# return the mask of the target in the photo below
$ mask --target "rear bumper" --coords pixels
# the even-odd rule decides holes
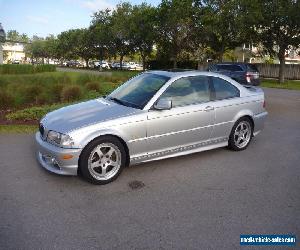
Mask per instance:
[[[67,149],[58,147],[51,144],[47,142],[42,140],[39,132],[37,132],[35,136],[37,148],[37,159],[41,166],[50,171],[57,174],[66,175],[77,175],[78,164],[78,160],[82,149]],[[62,157],[67,154],[67,155],[71,155],[74,157],[66,160]]]
[[[263,113],[258,114],[253,117],[254,123],[254,130],[253,135],[255,136],[260,133],[263,128],[264,128],[264,124],[267,116],[268,114],[267,112],[263,112]]]

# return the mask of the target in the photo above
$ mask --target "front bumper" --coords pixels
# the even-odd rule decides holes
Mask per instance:
[[[254,123],[254,130],[253,135],[255,136],[260,133],[263,128],[264,128],[264,124],[267,116],[269,114],[266,112],[261,112],[263,113],[258,114],[253,117]]]
[[[78,160],[82,149],[67,149],[58,147],[47,142],[41,139],[40,133],[38,131],[35,136],[37,147],[37,158],[42,167],[54,173],[64,175],[77,175],[78,165]],[[70,159],[63,159],[63,155],[71,155],[74,156]]]

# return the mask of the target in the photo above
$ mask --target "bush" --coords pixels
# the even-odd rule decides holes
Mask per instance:
[[[34,73],[34,69],[33,65],[26,65],[8,64],[2,64],[4,65],[0,65],[0,74],[30,74]]]
[[[14,102],[12,101],[14,100],[11,94],[10,94],[4,89],[0,89],[0,110],[5,110],[13,106]]]
[[[49,92],[49,94],[51,101],[55,103],[60,101],[61,99],[62,91],[64,86],[62,85],[64,84],[53,84],[55,85],[51,85],[48,90]]]
[[[24,104],[38,104],[38,96],[40,96],[42,92],[42,89],[40,85],[34,85],[36,84],[28,86],[20,87],[22,89],[20,89],[22,96],[21,96]]]
[[[98,82],[89,82],[87,83],[86,83],[85,87],[90,91],[95,91],[99,92],[100,90],[100,86]]]
[[[101,97],[101,94],[98,92],[94,90],[90,90],[92,91],[88,91],[84,96],[84,99],[88,100],[95,99]]]
[[[33,65],[19,64],[21,65],[15,64],[3,64],[5,65],[0,65],[0,74],[29,74],[45,72],[52,72],[56,71],[56,66],[54,65]]]
[[[77,100],[79,100],[82,94],[81,88],[79,86],[75,85],[71,86],[64,87],[61,94],[61,101],[65,102],[69,102]]]
[[[91,76],[88,74],[80,74],[78,77],[76,82],[79,84],[83,85],[86,84],[86,83],[91,81],[92,76]]]
[[[56,104],[52,105],[47,105],[39,107],[32,107],[20,110],[10,113],[6,115],[6,119],[11,120],[21,120],[25,121],[32,120],[40,120],[43,116],[52,111],[62,107],[66,105],[64,104]]]
[[[56,70],[56,66],[54,65],[47,64],[44,64],[40,65],[36,65],[35,68],[35,73],[48,72],[55,72]]]

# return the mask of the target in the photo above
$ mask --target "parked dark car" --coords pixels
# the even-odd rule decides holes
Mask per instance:
[[[215,72],[228,76],[241,84],[248,85],[252,85],[256,86],[260,84],[259,73],[259,72],[256,66],[252,64],[246,63],[220,63],[216,64],[213,64],[209,66],[208,71]]]
[[[66,64],[67,67],[82,67],[83,65],[78,61],[67,61]]]

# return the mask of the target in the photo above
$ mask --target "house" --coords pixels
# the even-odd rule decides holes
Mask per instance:
[[[22,43],[16,42],[18,43],[12,42],[6,42],[2,45],[3,51],[3,62],[4,64],[11,63],[25,63],[27,60],[24,50],[24,43]]]

